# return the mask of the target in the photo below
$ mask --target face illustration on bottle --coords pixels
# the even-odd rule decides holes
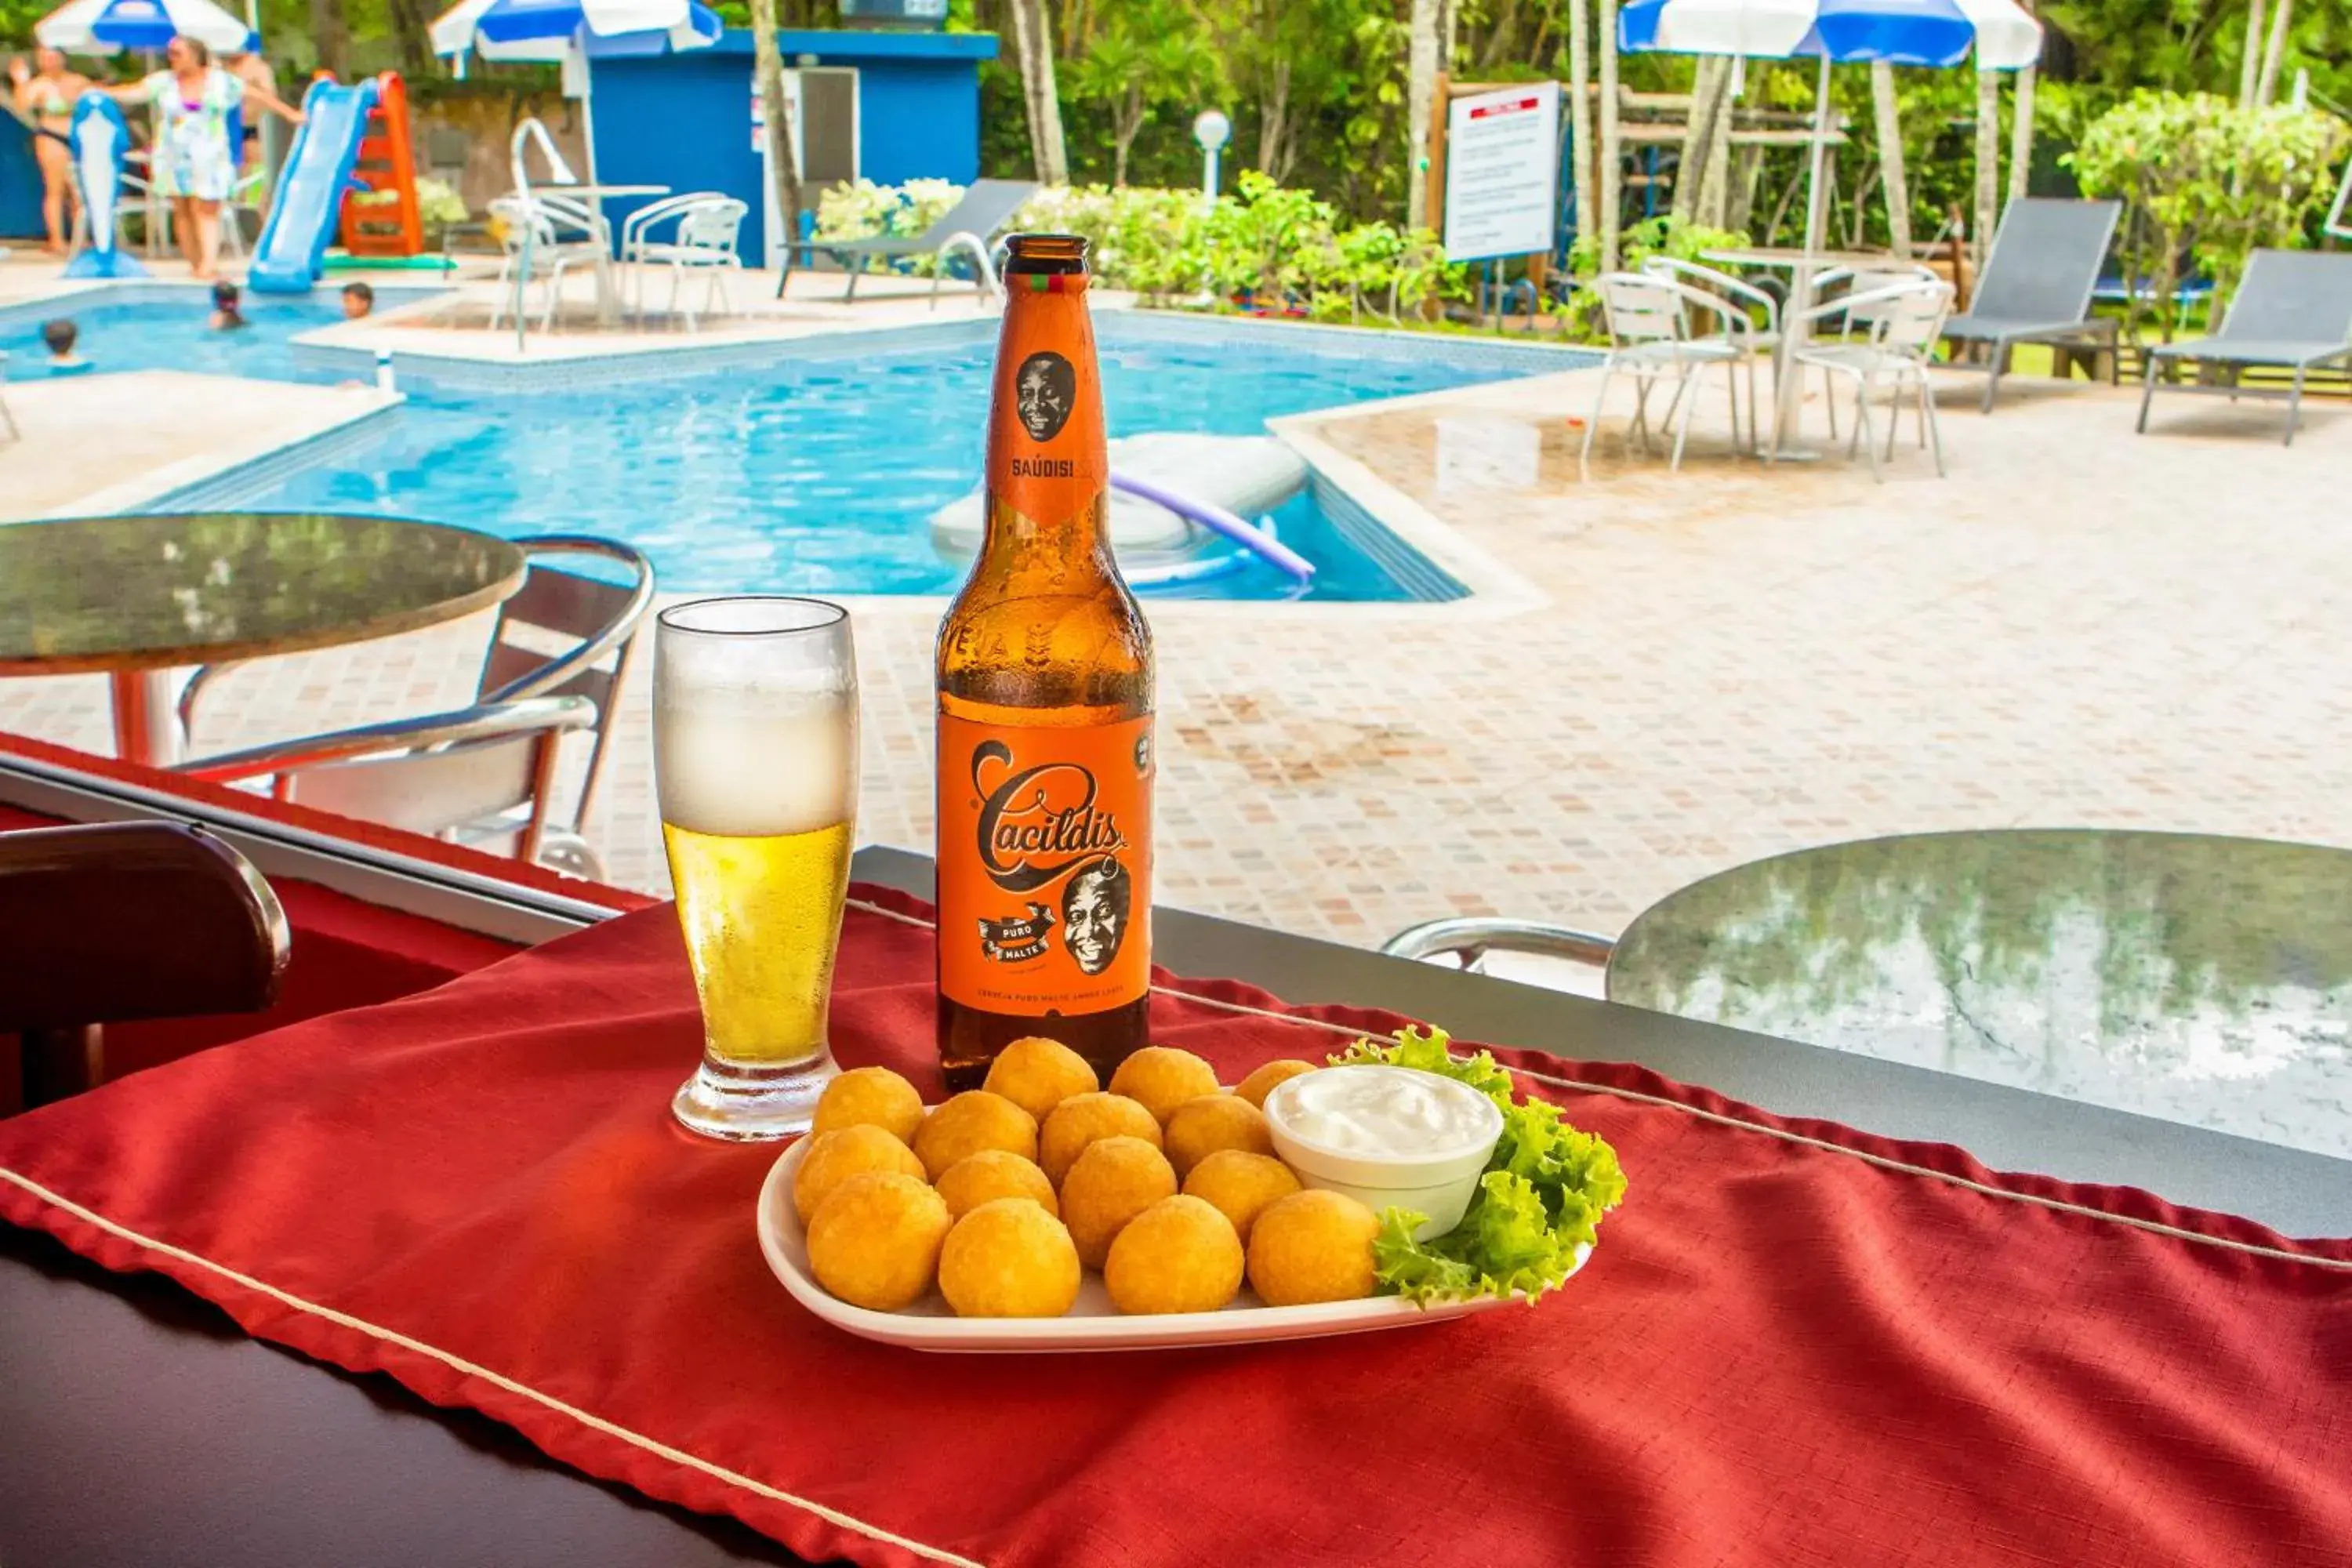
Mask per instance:
[[[1100,973],[1112,963],[1127,931],[1133,882],[1117,858],[1106,858],[1073,876],[1066,887],[1064,899],[1064,942],[1078,968],[1088,976]]]
[[[1058,435],[1072,413],[1076,398],[1076,374],[1069,361],[1055,353],[1041,352],[1025,358],[1016,374],[1016,412],[1023,426],[1032,439],[1043,443]]]

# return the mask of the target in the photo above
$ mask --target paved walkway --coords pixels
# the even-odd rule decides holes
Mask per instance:
[[[1160,895],[1170,902],[1363,944],[1433,914],[1503,912],[1615,931],[1653,899],[1721,867],[1803,845],[1896,831],[2007,825],[2161,826],[2352,843],[2352,685],[2346,682],[2340,607],[2352,599],[2343,479],[2352,464],[2352,411],[2322,407],[2291,450],[2276,444],[2276,407],[2180,399],[2158,411],[2159,434],[2135,438],[2129,394],[2021,381],[1991,419],[1973,412],[1973,383],[1945,395],[1948,480],[1904,438],[1883,486],[1839,460],[1768,468],[1727,456],[1711,396],[1683,472],[1618,459],[1612,416],[1591,482],[1578,481],[1573,445],[1592,384],[1585,373],[1416,400],[1410,407],[1324,419],[1318,434],[1516,571],[1541,596],[1535,609],[1168,606],[1153,614],[1161,672]],[[213,693],[199,747],[463,701],[483,634],[481,624],[247,668]],[[855,605],[866,700],[861,839],[927,847],[930,833],[929,658],[938,604],[869,600]],[[596,828],[617,880],[660,885],[642,683],[623,713],[615,773]],[[0,682],[0,725],[90,747],[108,733],[95,680]]]

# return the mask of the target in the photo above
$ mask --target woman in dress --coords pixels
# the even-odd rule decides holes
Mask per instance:
[[[28,69],[22,58],[11,59],[9,68],[16,108],[28,118],[35,133],[32,141],[44,187],[43,208],[47,235],[44,248],[56,255],[67,250],[72,216],[79,205],[68,138],[74,104],[91,85],[88,79],[69,69],[61,52],[45,47],[37,51],[34,67]]]
[[[152,188],[173,202],[175,235],[196,279],[215,276],[222,207],[236,181],[236,156],[228,132],[231,110],[248,100],[294,123],[301,123],[302,114],[265,89],[249,87],[236,76],[213,64],[210,49],[199,39],[183,35],[173,38],[166,49],[167,68],[130,87],[108,89],[120,102],[148,105],[155,123]]]

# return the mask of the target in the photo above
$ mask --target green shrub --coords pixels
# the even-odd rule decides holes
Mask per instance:
[[[2230,297],[2253,248],[2302,247],[2313,216],[2332,193],[2334,168],[2347,136],[2344,122],[2316,110],[2284,104],[2248,110],[2214,95],[2142,91],[2092,121],[2067,161],[2087,195],[2121,197],[2129,210],[2118,250],[2126,275],[2147,285],[2147,300],[2133,289],[2126,321],[2135,335],[2152,312],[2166,341],[2173,336],[2175,319],[2168,303],[2179,280],[2183,257],[2213,280],[2216,301]]]
[[[1398,321],[1433,300],[1467,297],[1466,268],[1448,262],[1434,236],[1425,230],[1404,234],[1383,223],[1342,226],[1331,205],[1252,171],[1241,175],[1238,194],[1209,203],[1197,192],[1145,187],[1059,186],[1042,190],[1014,216],[1013,229],[1080,234],[1090,239],[1092,269],[1103,287],[1132,291],[1153,304],[1253,301],[1275,310],[1297,306],[1318,320],[1360,320],[1368,313]],[[848,238],[883,233],[919,233],[951,206],[961,191],[941,182],[918,182],[898,189],[863,183],[834,186],[819,199],[818,237]],[[926,257],[914,269],[927,272],[933,261]]]

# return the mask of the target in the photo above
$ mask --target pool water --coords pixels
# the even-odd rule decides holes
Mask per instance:
[[[236,503],[258,509],[371,511],[460,524],[507,535],[586,531],[626,541],[652,556],[665,589],[915,595],[950,592],[963,571],[933,550],[929,516],[978,482],[994,335],[976,326],[969,341],[851,355],[789,357],[683,376],[531,391],[462,389],[413,375],[402,384],[410,402],[370,438],[347,444]],[[1493,379],[1505,373],[1423,355],[1367,356],[1342,339],[1282,343],[1207,323],[1128,322],[1110,312],[1098,319],[1107,408],[1112,436],[1162,430],[1259,435],[1270,417]],[[198,302],[96,304],[79,312],[85,353],[102,369],[150,365],[271,378],[331,381],[363,373],[297,364],[285,338],[341,317],[334,295],[252,301],[249,330],[210,333]],[[1319,569],[1308,598],[1360,601],[1422,597],[1440,574],[1418,570],[1419,592],[1370,558],[1304,494],[1273,514],[1278,535]],[[1149,594],[1253,599],[1295,597],[1287,577],[1254,559],[1232,572]],[[0,338],[16,366],[41,357],[29,331]]]
[[[45,376],[47,353],[39,335],[40,322],[58,316],[76,321],[80,334],[76,352],[91,363],[92,372],[160,368],[277,380],[332,380],[343,378],[296,371],[287,339],[343,320],[338,295],[331,287],[300,297],[245,295],[241,307],[251,326],[228,331],[211,331],[209,295],[188,289],[185,302],[146,300],[82,304],[71,300],[59,300],[19,319],[13,311],[0,332],[0,348],[9,353],[7,374],[12,380],[26,381]]]

